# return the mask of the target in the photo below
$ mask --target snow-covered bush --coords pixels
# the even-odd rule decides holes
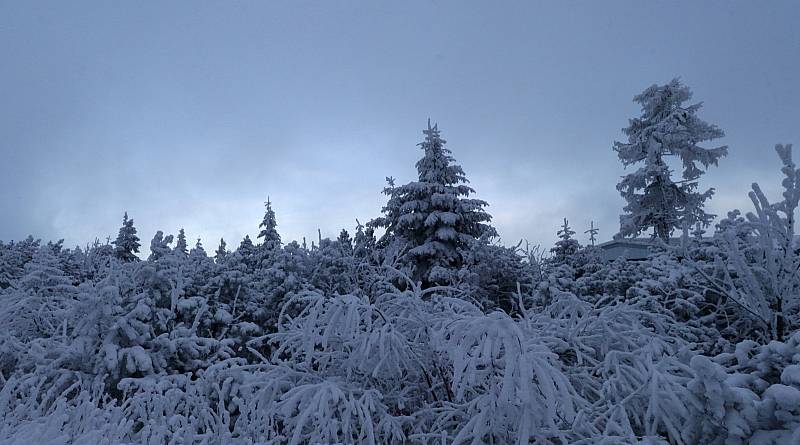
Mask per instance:
[[[703,282],[708,289],[724,297],[724,305],[734,306],[733,312],[738,319],[733,327],[740,332],[751,333],[752,338],[763,340],[782,340],[797,327],[800,310],[800,254],[795,239],[795,214],[800,198],[800,170],[794,164],[790,145],[778,145],[775,148],[783,164],[783,200],[772,205],[758,185],[754,183],[749,195],[755,210],[746,214],[746,218],[738,218],[738,212],[733,213],[721,224],[717,235],[719,250],[714,259],[713,268],[704,263],[694,262],[696,272],[702,276]]]

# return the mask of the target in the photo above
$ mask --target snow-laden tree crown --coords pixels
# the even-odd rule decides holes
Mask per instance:
[[[674,230],[693,226],[698,223],[707,228],[715,216],[707,213],[703,209],[705,201],[713,195],[714,189],[699,191],[698,179],[710,165],[717,165],[720,158],[727,155],[727,147],[704,148],[697,144],[724,136],[724,132],[714,125],[706,123],[697,116],[702,103],[684,104],[692,98],[691,90],[676,78],[664,86],[652,85],[633,99],[643,108],[641,116],[630,120],[628,127],[622,130],[628,137],[628,143],[614,142],[614,149],[624,166],[639,165],[636,170],[624,176],[617,187],[627,204],[620,219],[621,224],[619,236],[636,236],[651,227],[655,236],[667,242]],[[670,156],[679,160],[682,170],[680,180],[674,180],[667,160]]]

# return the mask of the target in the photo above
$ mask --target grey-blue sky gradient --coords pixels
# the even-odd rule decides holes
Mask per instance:
[[[380,192],[389,174],[402,183],[412,179],[426,118],[438,121],[449,146],[488,208],[505,243],[523,238],[549,245],[563,216],[581,233],[594,218],[604,240],[616,232],[623,202],[614,188],[623,170],[610,146],[639,109],[630,99],[644,88],[679,75],[705,105],[700,117],[725,129],[730,156],[703,178],[703,185],[717,187],[718,194],[708,207],[721,215],[733,207],[747,208],[746,193],[754,180],[775,196],[780,180],[773,143],[800,143],[800,2],[462,2],[38,2],[0,1],[0,240],[20,239],[30,233],[46,239],[65,238],[69,245],[115,235],[125,209],[135,220],[145,250],[156,229],[171,233],[184,226],[190,239],[200,236],[210,252],[222,235],[234,248],[245,234],[256,235],[268,194],[274,204],[283,240],[335,235],[377,215],[386,198]]]

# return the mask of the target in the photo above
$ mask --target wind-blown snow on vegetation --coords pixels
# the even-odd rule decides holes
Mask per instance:
[[[685,122],[715,138],[721,131],[679,109],[689,90],[677,83],[645,91],[644,114],[658,108],[651,99],[677,92],[660,113],[678,122],[638,133],[644,155],[637,157],[631,144],[618,153],[659,166],[653,179],[641,174],[642,187],[619,188],[631,204],[626,210],[650,217],[622,216],[622,233],[654,229],[653,254],[644,261],[608,260],[600,247],[579,245],[566,218],[552,250],[500,246],[484,201],[477,199],[435,125],[425,129],[418,180],[399,186],[390,177],[383,215],[332,240],[282,244],[276,213],[268,201],[256,244],[248,236],[231,252],[223,239],[211,258],[199,240],[191,249],[181,228],[177,237],[156,232],[146,261],[136,256],[142,243],[127,212],[115,242],[72,249],[30,238],[0,246],[0,444],[123,443],[366,444],[775,444],[800,443],[800,252],[795,242],[794,219],[800,193],[800,172],[792,160],[791,146],[776,146],[782,168],[784,194],[772,203],[754,183],[751,213],[732,212],[712,228],[700,205],[711,193],[644,212],[648,197],[669,177],[660,156],[682,152],[654,149],[657,140],[687,141],[658,132],[681,132]],[[719,148],[708,158],[693,144],[687,167],[693,182],[701,175],[693,160],[707,166],[725,153]],[[698,186],[670,188],[684,198]],[[680,241],[668,235],[682,229]]]

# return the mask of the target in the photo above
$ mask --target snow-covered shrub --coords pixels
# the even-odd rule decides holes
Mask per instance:
[[[697,356],[692,359],[691,366],[696,376],[687,387],[698,399],[689,431],[693,431],[695,443],[722,444],[773,444],[796,443],[800,438],[800,334],[796,333],[785,342],[774,341],[761,346],[751,341],[745,341],[737,345],[734,353],[724,353],[712,358]]]
[[[800,197],[800,170],[795,165],[792,159],[791,145],[778,145],[774,147],[783,163],[783,200],[772,205],[757,184],[753,184],[749,196],[756,212],[747,214],[745,219],[737,217],[739,213],[732,213],[716,235],[720,249],[715,258],[714,269],[695,261],[695,270],[703,277],[705,286],[724,297],[726,305],[735,307],[735,315],[738,319],[734,326],[739,332],[748,332],[754,338],[764,341],[784,339],[789,332],[796,329],[800,311],[800,253],[795,242],[795,213]]]

